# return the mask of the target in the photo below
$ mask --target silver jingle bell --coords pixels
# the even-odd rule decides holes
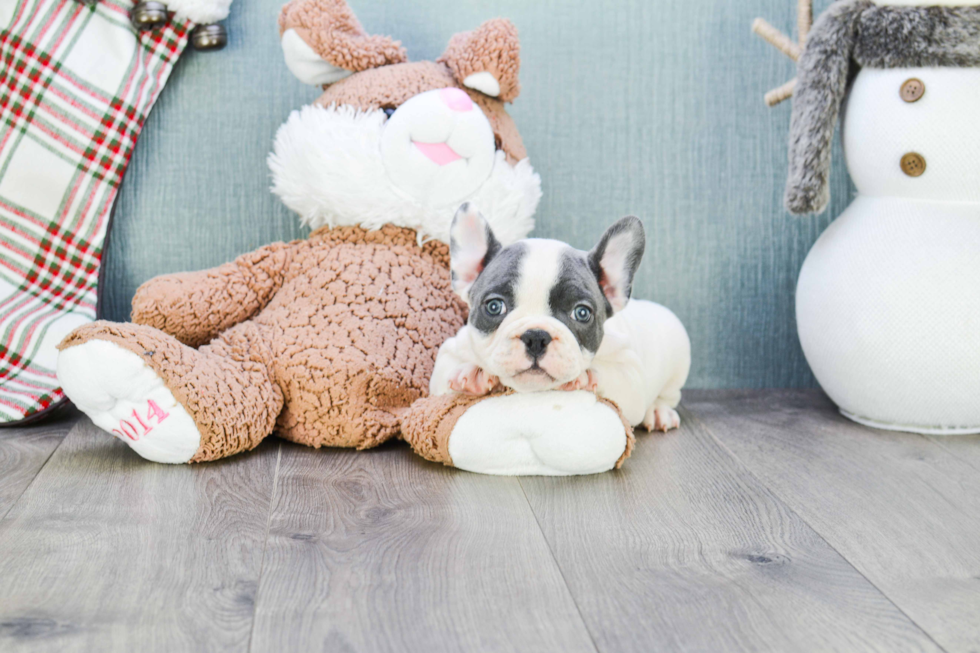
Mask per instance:
[[[202,51],[213,51],[220,50],[226,46],[228,39],[227,32],[223,25],[216,23],[211,24],[202,24],[195,27],[191,33],[191,43],[195,50]]]
[[[142,31],[152,30],[162,26],[168,21],[167,10],[167,6],[163,3],[152,0],[145,0],[137,4],[133,9],[131,13],[131,22],[135,29]]]

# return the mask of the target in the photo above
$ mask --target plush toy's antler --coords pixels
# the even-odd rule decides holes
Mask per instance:
[[[758,18],[753,22],[752,31],[796,62],[800,57],[808,35],[813,23],[813,17],[812,0],[798,0],[798,42],[795,42],[762,18]],[[797,80],[794,78],[785,84],[766,93],[764,98],[767,105],[771,107],[780,103],[793,95]]]

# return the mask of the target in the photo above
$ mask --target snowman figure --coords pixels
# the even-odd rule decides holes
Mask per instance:
[[[798,80],[766,96],[771,105],[790,93],[794,94],[785,205],[794,214],[820,213],[827,207],[831,148],[838,113],[842,113],[842,136],[846,162],[859,195],[819,238],[804,262],[798,281],[796,309],[800,341],[818,382],[847,418],[878,428],[935,434],[980,433],[980,0],[935,0],[927,4],[910,0],[838,0],[814,24],[798,57]]]

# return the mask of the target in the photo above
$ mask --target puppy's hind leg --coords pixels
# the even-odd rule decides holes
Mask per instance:
[[[680,418],[675,408],[679,404],[681,396],[680,387],[669,383],[668,386],[662,390],[660,394],[648,408],[642,424],[649,431],[666,431],[680,427]]]

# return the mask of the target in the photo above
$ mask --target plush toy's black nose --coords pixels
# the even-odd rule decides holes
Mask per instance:
[[[552,336],[547,332],[541,329],[531,329],[522,334],[520,338],[525,345],[528,355],[533,359],[537,359],[543,355],[552,339]]]

